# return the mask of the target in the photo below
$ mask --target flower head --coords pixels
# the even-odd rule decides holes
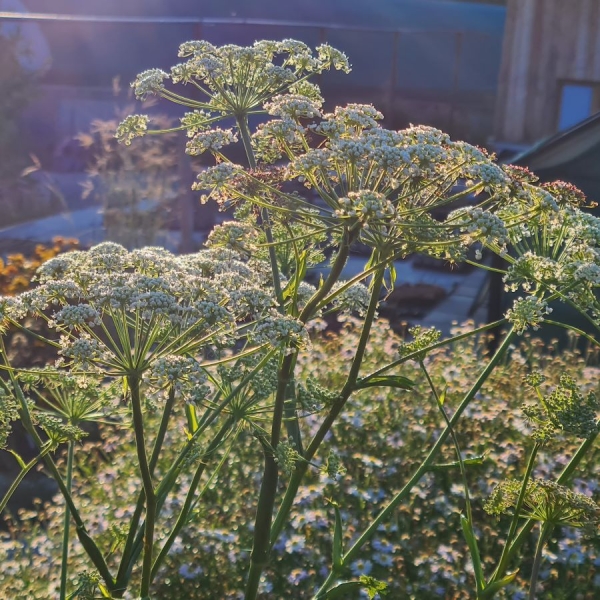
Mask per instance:
[[[600,525],[600,507],[589,497],[583,494],[574,492],[563,486],[551,481],[532,479],[528,481],[522,511],[524,517],[558,526],[583,527],[588,529],[597,530]],[[521,487],[521,482],[514,480],[506,480],[497,485],[484,507],[487,512],[494,515],[498,515],[509,511],[516,506]]]
[[[531,326],[535,330],[539,329],[540,325],[544,320],[545,315],[549,314],[552,310],[545,301],[534,296],[529,296],[525,298],[519,297],[514,303],[512,308],[507,311],[506,316],[509,322],[513,324],[517,333],[522,333]]]
[[[566,374],[562,374],[558,385],[550,394],[540,395],[540,403],[523,405],[523,411],[534,427],[533,435],[536,439],[545,440],[560,431],[579,438],[589,438],[595,436],[599,431],[598,412],[600,408],[600,401],[594,392],[590,391],[585,395],[581,392],[574,379]],[[535,388],[539,388],[544,379],[539,375],[534,374],[529,376],[527,382]]]

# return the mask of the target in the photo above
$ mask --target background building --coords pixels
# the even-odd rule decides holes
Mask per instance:
[[[508,0],[502,59],[498,87],[494,142],[498,149],[523,149],[540,140],[577,124],[600,110],[600,0]]]

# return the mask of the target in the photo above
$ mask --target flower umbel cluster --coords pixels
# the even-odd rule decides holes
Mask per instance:
[[[285,474],[289,476],[295,469],[297,461],[301,458],[293,442],[289,441],[283,441],[279,443],[274,452],[275,460]]]
[[[104,243],[86,252],[76,251],[49,261],[38,270],[39,287],[18,297],[5,300],[7,314],[16,321],[28,315],[43,317],[48,310],[52,313],[49,323],[60,336],[60,353],[64,359],[87,368],[91,366],[110,372],[157,368],[155,376],[180,354],[236,342],[236,322],[247,314],[247,308],[243,308],[244,315],[240,316],[240,298],[244,296],[246,305],[255,297],[259,300],[252,305],[257,318],[262,310],[268,314],[273,301],[266,298],[265,276],[258,262],[250,270],[245,264],[246,257],[231,250],[229,255],[215,255],[216,249],[178,258],[163,249],[151,248],[129,252],[114,243]],[[244,275],[235,277],[236,271]]]
[[[563,486],[551,481],[531,479],[527,485],[522,513],[524,517],[555,525],[589,529],[597,532],[600,525],[600,506],[589,497],[583,494],[574,492]],[[484,506],[485,510],[490,514],[497,515],[508,512],[516,506],[522,483],[516,480],[507,480],[502,482],[496,487]]]
[[[293,40],[284,40],[280,42],[260,41],[249,47],[230,45],[217,47],[205,41],[193,41],[182,44],[179,49],[179,56],[187,60],[171,68],[170,74],[160,69],[150,69],[140,74],[132,84],[136,97],[143,100],[154,94],[194,110],[181,119],[181,128],[192,132],[192,139],[188,145],[188,151],[194,155],[205,151],[218,152],[222,146],[234,141],[235,135],[230,131],[204,132],[213,123],[228,116],[235,116],[259,109],[270,110],[272,114],[305,117],[319,114],[318,104],[314,104],[316,95],[311,87],[305,83],[305,77],[331,69],[349,72],[350,68],[347,58],[343,53],[326,44],[319,46],[316,54],[304,43]],[[144,116],[134,116],[124,120],[117,132],[117,138],[129,144],[132,138],[146,134],[148,118]],[[204,97],[201,101],[178,92],[178,86],[191,86]]]
[[[580,438],[590,438],[597,434],[599,429],[598,412],[600,408],[600,401],[592,390],[586,395],[582,394],[575,380],[567,374],[562,374],[558,385],[550,394],[540,395],[539,403],[523,405],[523,411],[534,427],[533,437],[542,441],[560,432]],[[534,374],[528,378],[527,383],[538,390],[543,381],[543,377]]]
[[[421,360],[425,357],[427,348],[436,343],[441,338],[441,332],[435,328],[425,329],[420,326],[414,326],[408,330],[409,335],[412,336],[413,340],[409,342],[405,341],[398,347],[398,353],[401,358],[410,355],[417,353],[415,356],[415,360]]]
[[[515,301],[512,308],[507,311],[506,316],[509,322],[513,324],[517,333],[522,333],[531,326],[534,330],[538,330],[546,315],[552,312],[552,308],[548,306],[545,301],[535,296],[529,296],[524,298],[520,297]]]

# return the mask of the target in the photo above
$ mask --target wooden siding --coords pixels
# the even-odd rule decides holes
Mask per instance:
[[[519,145],[532,143],[556,132],[557,127],[561,85],[562,81],[577,81],[600,84],[600,0],[508,0],[506,25],[496,109],[495,142]]]

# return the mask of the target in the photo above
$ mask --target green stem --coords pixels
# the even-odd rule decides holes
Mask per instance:
[[[278,381],[272,419],[271,434],[269,443],[263,443],[264,461],[264,468],[256,514],[253,545],[245,599],[255,598],[257,593],[261,575],[268,562],[270,550],[270,534],[278,480],[278,467],[272,452],[278,446],[280,439],[286,400],[291,400],[289,392],[290,385],[293,380],[293,373],[296,360],[296,354],[288,354],[283,358],[278,374]]]
[[[552,529],[552,525],[548,523],[544,523],[540,528],[540,533],[536,547],[530,582],[528,600],[536,600],[536,594],[537,582],[542,560],[542,554],[545,543]]]
[[[0,502],[0,514],[3,512],[14,493],[29,471],[37,464],[39,460],[43,459],[52,449],[52,445],[47,445],[40,453],[24,466],[16,477]]]
[[[130,571],[131,557],[134,544],[146,497],[144,489],[142,489],[138,496],[135,509],[130,522],[130,526],[121,558],[116,580],[119,593],[124,592],[127,586],[126,575]],[[174,388],[172,387],[169,391],[158,432],[153,449],[149,464],[150,473],[153,474],[156,466],[165,437],[175,398]]]
[[[140,591],[140,596],[144,598],[149,597],[149,592],[151,581],[152,555],[155,522],[156,518],[156,498],[146,452],[143,417],[139,384],[139,379],[137,375],[129,375],[127,379],[131,392],[132,414],[137,454],[144,491],[146,498],[146,508],[144,538],[144,550],[142,562],[142,571]]]
[[[165,437],[175,400],[175,390],[172,386],[169,391],[158,432],[154,444],[149,463],[149,470],[152,476],[156,467]]]
[[[68,561],[70,524],[70,512],[68,506],[65,506],[63,525],[62,554],[61,561],[61,573],[60,600],[65,600],[67,592]],[[67,461],[67,469],[65,485],[69,492],[71,492],[72,484],[73,459],[74,455],[74,443],[72,439],[68,442]]]
[[[443,405],[445,400],[445,390],[442,399],[439,395],[422,359],[419,362],[421,368],[425,375],[438,407],[450,432],[455,450],[463,484],[465,495],[466,518],[468,523],[469,532],[469,537],[467,541],[473,564],[477,591],[477,597],[481,594],[485,581],[478,547],[474,532],[474,522],[472,512],[471,502],[467,476],[465,465],[463,460],[457,435]]]
[[[564,486],[568,481],[598,437],[598,434],[595,435],[583,441],[578,449],[557,479],[557,483]],[[507,555],[505,564],[507,564],[518,551],[525,541],[531,530],[538,521],[529,518],[522,527],[507,551]],[[501,579],[504,575],[505,570],[501,570],[498,566],[490,582],[491,583]]]
[[[52,477],[56,482],[62,494],[75,522],[78,539],[110,591],[114,591],[114,581],[102,554],[98,547],[88,532],[70,493],[65,484],[59,471],[51,457],[45,451],[46,445],[40,437],[33,423],[26,399],[10,365],[7,364],[10,379],[20,406],[20,415],[23,426],[38,448],[45,463]],[[0,335],[0,355],[6,356],[3,339]],[[0,377],[0,384],[8,394],[12,392]]]
[[[350,248],[353,242],[356,238],[357,232],[345,229],[339,251],[333,263],[329,274],[323,283],[315,293],[308,301],[299,316],[299,320],[305,323],[312,317],[320,302],[326,297],[340,277],[345,266],[350,252]]]
[[[385,268],[383,267],[375,273],[370,300],[358,345],[348,377],[340,393],[340,397],[332,406],[312,441],[303,455],[304,460],[298,462],[289,482],[283,499],[270,532],[270,543],[274,544],[281,532],[286,521],[294,501],[297,491],[311,460],[353,391],[357,380],[370,334],[372,324],[379,301],[379,295],[384,281]]]
[[[499,320],[469,331],[452,337],[444,339],[429,346],[423,349],[416,350],[415,352],[408,354],[380,368],[364,377],[362,381],[367,381],[371,378],[379,376],[395,367],[399,366],[410,360],[418,360],[419,356],[424,353],[428,353],[435,349],[439,348],[472,336],[501,326],[507,323],[507,319],[504,318]]]
[[[276,250],[274,246],[274,241],[268,208],[262,208],[260,211],[260,219],[263,225],[268,245],[268,250],[272,273],[274,290],[278,303],[281,312],[284,312],[284,303],[277,259]],[[248,119],[246,114],[236,116],[236,120],[250,168],[254,170],[258,167],[252,146],[248,123]]]
[[[377,516],[346,553],[340,568],[331,571],[328,577],[314,598],[322,598],[337,578],[339,571],[352,561],[365,543],[376,533],[380,524],[388,518],[399,504],[403,502],[429,469],[450,433],[450,429],[446,427],[426,457],[411,478],[382,511]],[[498,364],[509,347],[514,335],[514,328],[511,328],[494,355],[475,383],[463,399],[450,420],[451,427],[455,426],[464,411]]]
[[[182,508],[178,518],[163,547],[154,562],[151,575],[153,579],[184,525],[186,524],[193,502],[195,493],[205,469],[208,464],[206,458],[212,454],[219,446],[233,423],[234,419],[230,417],[223,425],[204,453],[200,464],[196,470],[188,491]]]
[[[245,596],[246,600],[256,599],[261,575],[268,561],[271,544],[271,531],[278,478],[278,468],[271,450],[278,446],[288,389],[293,379],[293,371],[295,363],[295,355],[286,355],[283,360],[278,375],[278,384],[273,415],[270,443],[269,447],[264,446],[264,468],[255,521],[254,538]],[[312,315],[322,298],[326,296],[338,279],[347,260],[351,241],[351,234],[346,230],[342,245],[327,279],[309,301],[299,316],[299,320],[306,322]],[[383,267],[380,271],[379,285],[374,285],[377,289],[373,306],[367,313],[367,318],[373,319],[377,307],[384,271]],[[356,380],[366,345],[366,338],[359,359],[353,366],[354,372],[353,386]],[[368,340],[370,323],[362,330]]]
[[[509,551],[518,527],[518,523],[521,516],[521,511],[524,501],[526,495],[527,487],[535,463],[535,459],[540,446],[539,442],[536,442],[529,458],[521,487],[505,544],[497,567],[494,575],[490,583],[501,577],[500,574],[505,572],[510,558],[510,553]]]
[[[273,450],[279,445],[286,395],[289,384],[293,376],[293,367],[295,363],[295,358],[293,354],[288,354],[283,359],[278,374],[278,382],[273,412],[270,442],[269,444],[263,444],[264,462],[264,468],[256,513],[253,546],[245,596],[247,600],[256,597],[261,574],[268,561],[270,549],[270,534],[279,473],[277,464],[273,455]]]
[[[427,380],[438,407],[449,430],[452,440],[457,458],[465,492],[467,518],[470,524],[473,524],[472,512],[471,508],[467,477],[464,462],[462,458],[459,442],[451,422],[443,406],[443,401],[440,397],[425,365],[423,360],[419,360],[420,366]]]

